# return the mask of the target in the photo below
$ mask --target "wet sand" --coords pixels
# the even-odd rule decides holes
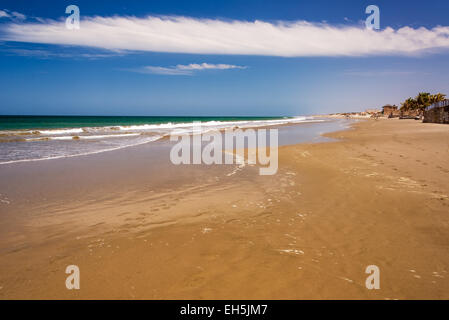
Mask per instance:
[[[355,123],[353,129],[325,135],[340,140],[326,143],[290,145],[279,147],[279,172],[273,176],[259,176],[257,166],[247,166],[237,171],[235,166],[172,166],[166,161],[169,150],[165,145],[143,146],[90,157],[85,162],[75,158],[1,167],[0,240],[0,298],[125,299],[439,299],[449,299],[449,183],[449,126],[390,119]],[[68,291],[65,286],[65,267],[74,264],[80,267],[82,289]],[[368,290],[365,286],[365,267],[376,264],[380,269],[381,290]]]

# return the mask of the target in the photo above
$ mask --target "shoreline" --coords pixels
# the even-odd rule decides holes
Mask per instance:
[[[12,165],[20,163],[29,163],[50,160],[57,160],[73,158],[82,157],[106,153],[117,151],[129,148],[132,148],[147,144],[158,143],[170,143],[168,134],[154,140],[139,142],[133,144],[115,147],[108,149],[93,151],[78,154],[55,156],[54,157],[42,158],[14,160],[4,162],[0,162],[0,166],[5,165]],[[323,133],[334,131],[339,127],[344,127],[343,123],[338,124],[336,119],[323,119],[322,122],[310,122],[306,121],[298,123],[289,123],[276,125],[247,127],[241,128],[237,126],[233,128],[242,129],[284,129],[287,127],[306,126],[312,124],[318,125],[330,123],[331,125],[329,128],[325,129]],[[283,142],[282,139],[279,145],[303,143],[303,139],[318,140],[323,140],[315,142],[324,142],[329,139],[325,138],[321,133],[317,133],[312,130],[308,130],[311,132],[305,138],[297,136],[289,139],[289,142]],[[216,131],[224,134],[224,129],[220,129]],[[351,120],[344,120],[349,123],[347,125],[349,124]],[[332,124],[336,124],[333,129]],[[305,132],[299,132],[303,135]]]
[[[179,130],[184,134],[191,134],[193,122],[138,124],[125,126],[117,124],[114,128],[110,126],[94,127],[61,127],[44,130],[35,128],[31,129],[0,130],[0,144],[4,147],[0,155],[0,165],[48,160],[54,160],[99,154],[124,149],[155,142],[167,141],[169,136]],[[252,129],[275,128],[300,124],[319,123],[326,120],[308,119],[299,115],[299,117],[259,120],[252,120],[244,119],[236,121],[208,121],[201,124],[202,132],[215,131],[222,132],[226,129]],[[33,158],[28,158],[28,154],[38,154]],[[71,149],[76,150],[75,154],[67,151]],[[117,130],[122,130],[124,134],[117,134]],[[9,154],[14,154],[16,158],[9,158]],[[92,149],[87,146],[97,145]],[[61,154],[61,150],[66,150],[66,152]],[[328,121],[336,121],[328,118]],[[44,154],[40,153],[44,150]]]
[[[449,126],[402,121],[379,120],[358,122],[352,125],[353,129],[329,133],[324,136],[339,140],[328,143],[286,145],[279,147],[279,173],[274,176],[259,177],[255,167],[247,166],[236,175],[226,176],[228,170],[218,166],[185,168],[181,170],[165,169],[159,172],[144,172],[143,160],[135,159],[136,169],[120,174],[115,162],[93,167],[91,180],[100,179],[109,188],[90,194],[75,193],[76,197],[69,197],[70,187],[45,200],[33,199],[5,215],[12,223],[3,225],[4,244],[1,258],[0,298],[63,299],[83,298],[130,299],[344,299],[410,299],[449,298],[449,258],[447,254],[449,219],[445,215],[449,206],[448,193],[447,142],[449,138]],[[81,291],[65,290],[65,266],[76,263],[81,269]],[[381,271],[381,290],[367,290],[364,286],[366,265],[377,264]],[[115,185],[110,172],[116,172],[121,185]],[[163,176],[170,177],[162,183],[155,178]],[[10,205],[1,204],[2,213]],[[126,158],[126,152],[120,152],[122,161]],[[73,179],[79,174],[74,166]],[[148,148],[135,157],[143,157]],[[61,165],[50,170],[64,170]]]

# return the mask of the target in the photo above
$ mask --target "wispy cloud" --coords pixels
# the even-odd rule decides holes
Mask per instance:
[[[182,70],[203,70],[216,69],[220,70],[235,69],[245,69],[246,67],[247,66],[243,66],[224,64],[216,64],[203,63],[199,64],[178,65],[175,67]]]
[[[27,57],[31,57],[43,59],[58,58],[83,59],[99,59],[112,57],[123,56],[124,53],[107,51],[103,53],[93,52],[57,52],[49,50],[37,49],[11,48],[2,48],[0,51],[8,54]]]
[[[151,74],[170,75],[193,75],[194,72],[206,70],[217,70],[240,69],[245,69],[247,66],[241,66],[225,64],[216,64],[203,63],[199,64],[178,65],[168,67],[156,66],[145,66],[141,68],[135,69],[130,69],[127,71],[132,71],[134,72]]]
[[[12,11],[10,11],[6,9],[2,10],[0,10],[0,18],[9,18],[13,20],[25,20],[26,18],[26,16],[25,15],[18,12]]]
[[[83,46],[113,50],[125,50],[201,54],[222,54],[261,55],[291,57],[314,56],[358,56],[381,55],[410,55],[425,52],[449,49],[449,26],[441,26],[430,29],[405,27],[398,29],[388,27],[380,31],[369,30],[359,25],[332,25],[325,23],[312,23],[305,21],[286,22],[280,21],[274,23],[257,20],[253,21],[206,19],[172,16],[150,16],[142,18],[126,16],[100,17],[83,17],[80,30],[68,30],[65,26],[65,21],[47,20],[39,22],[28,23],[15,21],[0,26],[1,40],[49,44]]]
[[[392,76],[406,76],[416,74],[416,72],[412,71],[389,70],[388,70],[349,70],[342,73],[347,76],[366,77],[373,77]]]

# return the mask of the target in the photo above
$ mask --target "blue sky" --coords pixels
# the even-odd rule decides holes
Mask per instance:
[[[448,26],[449,1],[261,1],[17,1],[1,0],[0,8],[0,114],[119,115],[297,115],[361,110],[399,102],[422,91],[449,93],[449,50],[447,30],[434,29]],[[380,29],[375,36],[364,32],[365,8],[373,3],[381,9]],[[64,30],[65,7],[75,3],[81,11],[81,30]],[[187,18],[175,21],[174,27],[164,18],[160,24],[147,24],[147,17]],[[413,31],[395,35],[391,42],[386,29],[390,28],[395,32],[409,26]],[[104,30],[104,17],[115,17],[107,23],[114,25],[113,35]],[[298,21],[310,23],[311,28],[290,26]],[[208,39],[203,43],[189,33],[196,32]],[[328,43],[334,34],[342,39],[334,43]],[[247,22],[252,31],[246,34]],[[146,36],[151,32],[155,33],[150,39]],[[235,28],[228,34],[228,28]]]

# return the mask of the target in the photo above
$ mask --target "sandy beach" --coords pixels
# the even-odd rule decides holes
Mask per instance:
[[[2,217],[0,228],[0,299],[345,299],[449,299],[449,143],[449,126],[423,123],[413,120],[381,119],[359,121],[346,130],[325,134],[331,140],[321,143],[308,143],[280,146],[279,151],[279,170],[275,176],[259,176],[257,166],[246,166],[240,170],[227,166],[173,166],[167,161],[168,147],[163,144],[144,145],[89,157],[64,159],[5,165],[0,168],[0,213]],[[68,291],[65,286],[65,268],[72,263],[80,267],[81,289]],[[380,270],[380,290],[368,290],[365,286],[367,265],[377,265]]]

